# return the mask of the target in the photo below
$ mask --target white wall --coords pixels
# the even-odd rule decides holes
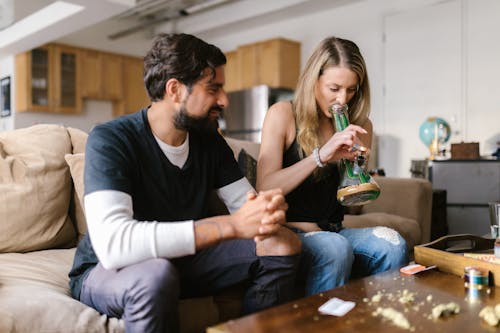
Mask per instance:
[[[429,155],[429,150],[419,141],[418,130],[421,123],[428,117],[439,116],[448,121],[452,129],[452,135],[448,144],[462,142],[479,142],[480,154],[487,156],[496,150],[500,135],[500,88],[497,83],[500,67],[498,60],[500,56],[500,46],[496,41],[500,33],[500,2],[495,0],[450,0],[392,15],[385,16],[385,102],[383,111],[385,128],[382,133],[396,138],[396,145],[384,147],[381,139],[381,149],[388,158],[397,157],[394,161],[385,160],[389,171],[399,175],[408,174],[411,159],[421,159]]]
[[[465,4],[467,13],[466,22],[468,28],[464,33],[464,42],[466,49],[466,65],[464,69],[464,89],[467,93],[465,103],[463,139],[467,141],[479,141],[481,149],[483,154],[495,150],[500,142],[500,86],[498,82],[500,75],[500,22],[500,0],[481,0],[482,6],[477,6],[477,1],[468,0]]]
[[[384,17],[385,35],[384,79],[385,93],[385,101],[383,111],[384,125],[380,142],[381,158],[385,163],[389,174],[407,174],[412,160],[429,156],[429,149],[419,140],[419,127],[429,117],[438,116],[448,121],[453,129],[451,139],[455,141],[461,138],[463,133],[462,116],[465,110],[465,94],[462,83],[464,79],[462,68],[465,58],[462,53],[462,28],[463,22],[461,1],[445,1],[437,4],[390,15]]]
[[[108,101],[84,100],[82,112],[74,115],[70,114],[65,115],[39,112],[18,112],[16,115],[15,128],[22,128],[42,123],[57,124],[77,128],[82,130],[88,132],[96,125],[110,120],[113,118],[112,111],[112,103]]]

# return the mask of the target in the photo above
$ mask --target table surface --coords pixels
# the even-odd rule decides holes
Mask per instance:
[[[495,332],[496,328],[489,325],[479,317],[479,311],[487,305],[494,306],[500,302],[500,287],[490,287],[490,293],[483,292],[478,296],[474,296],[464,286],[463,278],[435,270],[431,270],[409,276],[403,275],[397,271],[387,272],[352,281],[346,285],[323,293],[307,297],[251,315],[216,325],[207,329],[207,333],[232,332],[337,332],[427,332]],[[317,308],[333,297],[355,302],[356,306],[343,317],[319,314]],[[390,320],[374,314],[378,307],[385,308],[391,307],[404,315],[411,325],[410,329],[404,329],[397,326]],[[455,301],[460,307],[460,313],[433,320],[431,313],[435,306]],[[405,289],[415,297],[413,302],[404,304],[399,301]],[[372,298],[379,293],[383,295],[378,303]]]

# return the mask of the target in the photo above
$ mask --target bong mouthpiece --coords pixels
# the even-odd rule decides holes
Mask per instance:
[[[343,105],[339,103],[334,103],[329,107],[329,111],[332,115],[335,114],[340,114],[347,113],[348,109],[348,105],[346,104]]]
[[[348,108],[347,104],[342,105],[339,103],[333,103],[328,109],[332,117],[331,119],[335,130],[339,132],[345,129],[349,124],[348,111],[347,113]]]

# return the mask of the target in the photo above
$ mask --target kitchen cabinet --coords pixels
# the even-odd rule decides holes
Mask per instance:
[[[82,98],[113,101],[113,115],[117,116],[135,112],[141,108],[150,104],[143,82],[143,59],[134,57],[88,49],[56,44],[49,44],[16,56],[16,105],[17,111],[29,111],[71,113],[80,113],[82,108]]]
[[[122,66],[123,66],[122,56],[114,54],[92,50],[83,50],[82,61],[83,74],[82,77],[82,97],[103,100],[117,100],[122,98],[123,94],[123,87],[124,83]]]
[[[64,113],[77,113],[81,112],[82,105],[80,83],[81,77],[80,50],[72,47],[56,44],[49,44],[18,55],[15,60],[16,74],[16,109],[21,112],[26,111],[34,111]]]
[[[258,65],[261,84],[264,84],[274,88],[287,88],[295,90],[300,72],[300,43],[284,39],[274,39],[259,43],[258,58]]]
[[[251,44],[238,47],[237,52],[237,58],[239,69],[240,81],[240,85],[239,89],[243,89],[250,88],[254,86],[261,85],[260,77],[259,62],[259,44],[258,43],[254,44]]]
[[[124,88],[123,95],[121,100],[113,104],[113,115],[117,116],[125,114],[133,113],[151,104],[145,88],[143,78],[143,59],[134,57],[122,56],[122,65]]]
[[[228,92],[232,91],[239,90],[241,86],[239,65],[238,62],[238,56],[237,51],[230,51],[225,53],[227,61],[225,68],[225,84],[224,89]]]
[[[236,51],[226,52],[227,61],[226,70],[226,92],[245,89],[260,85],[266,85],[273,88],[286,88],[294,90],[300,73],[300,43],[282,38],[273,39],[239,46]]]

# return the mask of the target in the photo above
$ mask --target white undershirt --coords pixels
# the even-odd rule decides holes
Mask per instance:
[[[179,146],[173,146],[169,145],[162,141],[155,135],[154,136],[158,144],[171,163],[175,165],[180,168],[184,165],[188,157],[189,149],[189,134],[188,132],[185,141]]]
[[[84,202],[89,235],[95,252],[101,263],[106,269],[115,269],[134,264],[147,259],[162,257],[167,258],[174,258],[194,254],[195,248],[194,220],[161,223],[154,221],[138,221],[133,218],[132,197],[124,192],[112,190],[94,191],[84,197]],[[240,208],[246,200],[246,193],[254,190],[247,179],[244,177],[217,190],[217,194],[226,205],[231,214]],[[188,136],[180,147],[172,147],[160,141],[159,144],[168,159],[175,165],[181,168],[187,159],[189,152]]]

